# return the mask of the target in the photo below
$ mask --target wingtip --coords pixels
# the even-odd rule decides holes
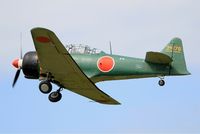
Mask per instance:
[[[102,104],[113,105],[120,105],[122,104],[117,101],[116,100],[114,101],[100,100],[95,101]]]

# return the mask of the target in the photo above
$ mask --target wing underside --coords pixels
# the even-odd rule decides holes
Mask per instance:
[[[40,74],[45,74],[49,73],[53,76],[55,81],[58,81],[60,85],[69,90],[78,94],[86,97],[100,103],[107,104],[120,104],[120,103],[99,89],[98,88],[84,73],[77,64],[57,37],[53,32],[47,29],[41,28],[35,28],[31,30],[31,32],[32,36],[37,53],[39,61],[40,67]]]

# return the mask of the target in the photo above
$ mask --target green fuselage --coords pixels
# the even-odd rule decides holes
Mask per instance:
[[[144,61],[146,60],[142,59],[129,57],[116,55],[111,55],[103,53],[99,53],[101,54],[71,54],[71,55],[76,62],[84,73],[94,82],[97,82],[109,80],[132,79],[135,78],[156,77],[159,76],[164,76],[169,75],[169,66],[163,65],[151,64]],[[98,67],[98,63],[97,63],[100,58],[106,56],[108,56],[113,58],[115,62],[113,69],[108,72],[102,72]]]

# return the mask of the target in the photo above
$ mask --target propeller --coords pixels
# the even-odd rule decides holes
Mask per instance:
[[[13,82],[12,87],[14,87],[17,81],[21,71],[21,69],[18,69],[15,75]]]
[[[20,59],[17,59],[13,60],[12,64],[16,69],[17,67],[17,69],[13,82],[12,87],[14,87],[19,77],[22,67],[22,32],[20,35]]]

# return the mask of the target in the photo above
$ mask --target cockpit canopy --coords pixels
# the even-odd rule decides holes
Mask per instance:
[[[67,51],[71,54],[93,54],[106,53],[98,49],[94,48],[90,48],[89,46],[80,44],[76,45],[77,44],[69,44],[71,45],[66,45],[66,47]]]

